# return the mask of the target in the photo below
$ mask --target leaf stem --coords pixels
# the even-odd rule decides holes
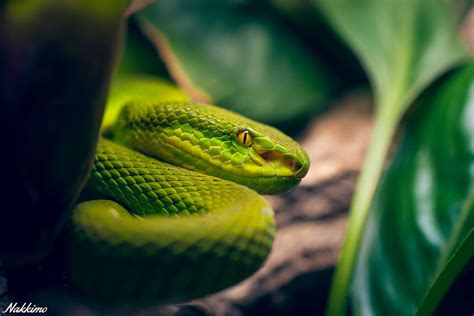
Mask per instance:
[[[344,242],[339,261],[332,283],[327,311],[327,315],[331,316],[342,315],[346,315],[348,296],[352,279],[352,272],[354,268],[356,256],[365,224],[378,181],[382,173],[386,156],[390,147],[391,141],[398,124],[400,113],[393,112],[392,104],[386,104],[378,108],[381,110],[375,115],[375,124],[373,129],[369,146],[361,173],[358,179],[349,215],[349,221]]]

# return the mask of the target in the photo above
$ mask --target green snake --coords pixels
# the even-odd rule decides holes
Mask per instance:
[[[85,195],[94,199],[81,202],[73,209],[69,242],[68,269],[72,283],[79,291],[102,301],[113,303],[135,303],[168,302],[195,298],[221,290],[242,280],[256,271],[270,252],[274,235],[274,217],[272,207],[257,193],[272,194],[287,192],[298,184],[308,171],[309,159],[299,144],[278,130],[216,106],[191,102],[180,90],[170,84],[151,78],[132,78],[114,85],[107,105],[102,128],[104,137],[99,140],[95,159]]]

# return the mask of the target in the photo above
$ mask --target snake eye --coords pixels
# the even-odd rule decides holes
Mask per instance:
[[[245,130],[244,130],[237,133],[237,141],[241,146],[250,147],[253,143],[253,136],[249,131]]]

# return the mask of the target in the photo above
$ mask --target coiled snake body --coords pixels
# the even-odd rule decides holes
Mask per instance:
[[[306,154],[296,142],[276,129],[253,121],[231,112],[211,105],[193,103],[174,87],[158,81],[140,78],[118,85],[112,95],[104,120],[104,131],[112,140],[103,138],[99,142],[96,157],[87,190],[99,199],[81,202],[73,211],[69,258],[70,274],[73,284],[84,293],[104,301],[124,303],[166,302],[199,297],[222,289],[240,281],[257,270],[271,250],[274,232],[273,210],[257,192],[272,194],[285,192],[296,186],[308,170],[309,162]]]

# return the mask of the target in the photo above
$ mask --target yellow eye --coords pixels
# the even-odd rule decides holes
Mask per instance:
[[[237,142],[241,145],[246,147],[250,147],[253,143],[253,136],[249,131],[245,130],[238,132],[237,137]]]

